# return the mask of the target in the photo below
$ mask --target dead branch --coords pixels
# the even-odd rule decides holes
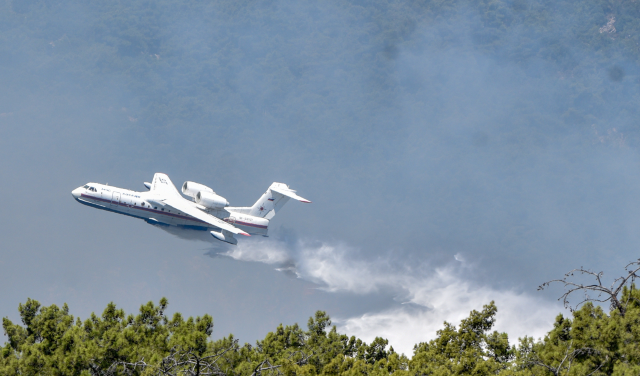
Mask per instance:
[[[170,351],[169,355],[163,358],[158,365],[149,364],[144,362],[144,358],[137,362],[132,363],[121,361],[117,361],[113,363],[105,370],[101,370],[95,364],[91,365],[91,372],[93,376],[112,376],[124,374],[128,376],[133,375],[137,371],[141,372],[147,369],[152,369],[152,375],[165,376],[227,376],[225,372],[221,370],[217,363],[222,358],[228,361],[225,355],[232,350],[236,349],[238,340],[234,340],[232,344],[218,353],[205,356],[200,356],[191,348],[184,349],[174,346]]]
[[[299,354],[301,356],[300,360],[296,361],[295,363],[300,366],[304,365],[308,363],[309,358],[315,354],[315,352],[313,352],[307,355],[301,350],[297,351],[295,351],[290,354],[288,358],[290,361],[295,356]]]
[[[526,361],[530,365],[536,365],[545,368],[556,376],[560,376],[563,371],[568,375],[575,359],[581,355],[596,355],[602,353],[594,348],[582,348],[571,351],[572,345],[571,341],[565,352],[565,355],[556,368],[543,362],[538,358]],[[587,376],[591,375],[601,368],[605,363],[608,358],[607,356],[602,363]]]
[[[141,372],[150,365],[145,362],[143,357],[142,360],[138,362],[133,363],[121,361],[117,361],[113,363],[105,370],[101,370],[98,366],[94,364],[90,364],[90,371],[92,375],[97,376],[112,376],[121,374],[126,375],[133,375],[136,370],[140,369]],[[118,368],[122,368],[119,370]]]
[[[637,261],[631,262],[624,267],[626,275],[616,278],[610,286],[604,285],[602,281],[603,272],[595,272],[582,267],[573,270],[565,274],[564,278],[548,281],[539,286],[538,290],[542,290],[551,284],[556,282],[563,283],[567,290],[558,300],[562,300],[565,308],[568,308],[572,312],[578,309],[579,306],[587,302],[595,302],[602,303],[609,302],[611,310],[618,310],[623,317],[625,314],[629,299],[624,302],[620,301],[619,295],[625,286],[633,287],[636,279],[640,278],[640,258]],[[584,284],[573,282],[567,278],[574,277],[575,274],[590,276],[595,279],[595,284]],[[578,291],[582,292],[584,295],[583,299],[573,307],[570,303],[569,299],[570,295]]]
[[[274,365],[267,359],[257,365],[253,372],[251,376],[261,376],[263,371],[267,371],[267,374],[274,374],[274,373],[279,376],[283,376],[279,369],[282,365]]]

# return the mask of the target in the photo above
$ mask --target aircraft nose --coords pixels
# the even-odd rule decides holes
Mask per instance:
[[[77,199],[78,198],[80,197],[81,193],[81,188],[79,188],[81,187],[77,188],[71,192],[72,196]]]

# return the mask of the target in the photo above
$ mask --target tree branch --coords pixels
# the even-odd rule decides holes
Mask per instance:
[[[638,273],[640,270],[640,259],[627,264],[624,269],[627,273],[625,275],[615,279],[609,287],[603,285],[602,280],[603,272],[597,273],[582,267],[572,270],[565,274],[565,278],[548,281],[539,286],[538,290],[542,290],[547,287],[556,282],[561,283],[568,289],[558,300],[562,299],[564,307],[569,309],[572,312],[586,302],[596,302],[601,303],[610,302],[610,310],[618,310],[623,317],[625,314],[629,299],[623,303],[619,299],[619,295],[625,286],[630,285],[632,289],[635,280],[640,277]],[[595,278],[596,283],[586,285],[570,281],[568,278],[573,277],[577,273],[580,275],[586,275]],[[584,292],[584,299],[573,307],[570,302],[570,295],[578,291]],[[598,294],[594,297],[590,296],[590,292]]]

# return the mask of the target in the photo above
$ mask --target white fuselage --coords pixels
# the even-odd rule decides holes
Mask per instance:
[[[96,208],[143,219],[149,223],[156,225],[175,226],[197,230],[213,230],[218,229],[209,224],[169,206],[163,205],[162,201],[163,197],[155,192],[138,192],[106,185],[94,183],[89,183],[76,189],[71,193],[78,202]],[[236,212],[231,206],[218,210],[202,210],[207,213],[223,220],[251,234],[267,236],[269,220],[247,214]],[[195,202],[185,199],[191,206],[201,209]]]

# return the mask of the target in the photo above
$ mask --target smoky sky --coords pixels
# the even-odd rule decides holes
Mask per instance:
[[[527,292],[552,302],[558,294],[534,291],[543,282],[578,266],[601,269],[613,277],[625,263],[638,257],[640,215],[637,124],[638,72],[636,61],[613,48],[595,52],[579,38],[593,34],[612,44],[615,38],[599,31],[611,10],[603,8],[594,19],[575,18],[570,2],[514,1],[501,8],[514,21],[507,38],[498,39],[483,15],[461,2],[455,11],[434,8],[437,14],[422,12],[409,2],[387,3],[278,1],[259,3],[196,2],[188,8],[172,1],[158,3],[100,4],[63,1],[56,4],[34,1],[1,4],[0,76],[0,190],[4,198],[0,268],[2,315],[17,319],[16,306],[30,296],[47,304],[70,303],[71,311],[83,317],[113,301],[131,311],[144,302],[167,296],[173,309],[192,315],[210,313],[216,321],[216,337],[232,332],[250,342],[282,323],[304,322],[318,308],[344,319],[398,305],[398,291],[388,287],[353,292],[323,290],[323,279],[299,279],[259,262],[242,262],[223,256],[229,247],[163,231],[141,221],[83,207],[73,201],[69,191],[89,181],[138,190],[157,172],[166,172],[177,186],[187,179],[208,185],[236,206],[251,205],[273,181],[287,183],[313,204],[288,203],[271,223],[272,240],[292,250],[298,244],[347,244],[340,266],[365,260],[389,260],[391,271],[421,264],[426,275],[460,257],[475,266],[463,278],[479,286]],[[533,28],[524,14],[539,14],[548,34]],[[605,64],[597,56],[611,55]]]

